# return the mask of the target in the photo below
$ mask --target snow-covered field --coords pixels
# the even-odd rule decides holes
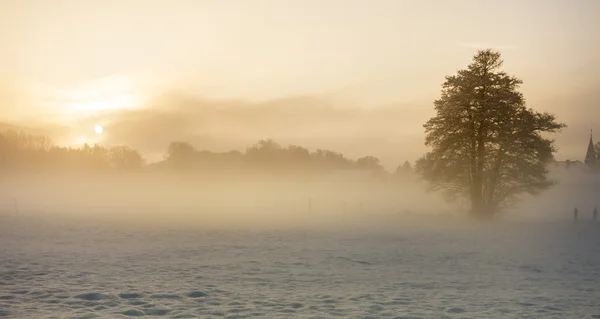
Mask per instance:
[[[587,222],[575,227],[572,223],[420,226],[412,225],[386,227],[370,226],[334,229],[276,230],[177,228],[149,228],[77,222],[32,220],[4,216],[0,221],[0,318],[133,318],[138,317],[171,318],[600,318],[600,227]]]

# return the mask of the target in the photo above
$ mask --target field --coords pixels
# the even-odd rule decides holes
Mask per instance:
[[[445,222],[435,226],[429,223],[387,226],[369,225],[314,229],[268,228],[137,227],[133,225],[3,216],[0,230],[0,316],[8,318],[125,318],[144,317],[169,318],[600,318],[600,227],[590,223],[573,224],[568,222],[479,225]]]

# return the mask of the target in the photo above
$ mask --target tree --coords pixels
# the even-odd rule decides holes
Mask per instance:
[[[144,160],[139,152],[126,146],[120,146],[109,148],[99,145],[92,146],[85,144],[80,148],[71,148],[59,147],[53,144],[50,138],[40,135],[33,135],[23,132],[7,131],[0,133],[0,169],[55,170],[75,170],[104,171],[111,168],[124,169],[134,169],[143,167]]]
[[[193,157],[196,152],[195,148],[191,144],[184,142],[171,142],[169,146],[167,151],[168,155],[168,158],[173,159],[188,159],[191,157]]]
[[[318,149],[310,154],[316,166],[320,169],[348,169],[352,168],[355,163],[349,159],[345,157],[342,153],[332,151],[324,149]]]
[[[32,166],[40,167],[47,164],[44,157],[47,152],[52,148],[52,141],[47,137],[40,135],[32,135],[21,131],[20,132],[9,130],[4,132],[0,133],[0,168],[8,168]]]
[[[283,152],[281,145],[270,139],[265,140],[261,140],[256,144],[246,150],[246,156],[252,159],[257,161],[266,163],[275,161],[280,158],[280,157]]]
[[[413,172],[413,170],[412,166],[409,161],[405,161],[403,164],[397,167],[396,172],[397,175],[405,175],[409,174]]]
[[[594,146],[594,150],[596,154],[596,156],[600,161],[600,142],[597,142]]]
[[[256,167],[260,167],[269,169],[281,168],[283,163],[282,164],[282,160],[285,154],[285,150],[281,146],[281,145],[270,139],[265,140],[261,140],[256,144],[246,150],[245,157],[250,163]]]
[[[412,166],[409,161],[405,161],[405,162],[397,167],[395,172],[394,173],[394,177],[398,179],[405,179],[408,177],[413,175],[414,171]]]
[[[383,170],[383,166],[380,164],[380,160],[377,158],[373,156],[366,156],[356,160],[356,166],[360,169],[371,170],[376,171]]]
[[[309,150],[303,147],[295,145],[290,145],[287,149],[288,156],[288,160],[292,162],[296,165],[302,165],[307,166],[311,159],[311,155]]]
[[[116,146],[108,149],[108,161],[111,167],[119,169],[138,169],[142,167],[144,163],[143,158],[139,152],[127,146]]]
[[[176,169],[181,169],[183,170],[191,168],[196,157],[197,152],[194,147],[190,144],[185,142],[171,142],[168,147],[167,154],[167,160],[172,167]]]
[[[437,115],[424,124],[426,135],[425,144],[433,149],[416,162],[416,169],[430,184],[433,190],[440,190],[450,199],[465,198],[470,201],[471,213],[478,217],[490,217],[514,201],[518,195],[525,193],[536,194],[550,187],[554,183],[547,178],[547,163],[553,159],[554,141],[544,138],[543,134],[559,132],[566,125],[557,123],[553,114],[536,112],[526,107],[524,97],[518,90],[522,81],[500,70],[503,63],[499,51],[483,50],[477,52],[467,69],[459,70],[456,75],[448,76],[442,87],[441,97],[434,104]]]

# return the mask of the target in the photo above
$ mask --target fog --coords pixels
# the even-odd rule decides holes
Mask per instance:
[[[212,1],[93,3],[64,0],[57,5],[36,1],[6,1],[0,11],[0,37],[6,48],[0,52],[0,128],[47,136],[58,146],[102,145],[108,147],[125,145],[140,152],[148,166],[163,163],[171,141],[191,143],[199,152],[242,152],[259,140],[272,139],[283,145],[299,145],[310,150],[331,149],[353,159],[372,155],[389,174],[406,161],[413,163],[426,152],[422,125],[434,114],[433,101],[438,98],[443,78],[468,63],[474,50],[491,47],[502,51],[507,72],[524,80],[522,91],[533,110],[553,113],[568,126],[556,139],[557,160],[583,160],[589,129],[600,130],[597,119],[599,47],[592,39],[598,36],[597,2],[580,0],[577,4],[510,1],[499,5],[474,1],[449,4],[443,1],[408,2],[380,1],[375,5],[359,0],[321,4],[316,2],[234,1],[227,3]],[[391,175],[379,179],[364,171],[329,171],[325,174],[234,171],[176,173],[153,170],[143,172],[74,174],[61,172],[38,174],[31,170],[29,174],[15,173],[2,178],[1,206],[8,212],[18,210],[20,214],[64,214],[152,220],[186,223],[184,216],[197,216],[198,224],[310,224],[356,222],[383,216],[459,213],[469,205],[447,204],[415,176],[399,178]],[[587,177],[557,174],[557,186],[535,198],[525,196],[505,215],[526,218],[559,216],[579,205],[588,211]],[[103,134],[93,133],[97,125],[103,126]]]
[[[22,218],[34,220],[74,221],[110,224],[119,227],[152,227],[253,229],[340,229],[356,227],[378,229],[411,225],[456,225],[473,223],[467,216],[468,203],[447,203],[439,194],[429,192],[426,184],[415,175],[398,176],[394,175],[378,176],[368,171],[331,170],[326,172],[302,171],[265,171],[248,170],[177,172],[163,170],[102,173],[32,173],[7,174],[0,182],[0,208],[3,218]],[[591,220],[591,211],[598,202],[600,183],[596,176],[566,170],[561,167],[553,167],[550,175],[558,185],[538,196],[521,196],[516,205],[507,209],[495,219],[500,222],[563,222],[571,219],[573,208],[578,207],[581,220]]]
[[[400,216],[409,217],[414,214],[433,215],[452,211],[439,197],[425,192],[425,186],[408,177],[402,180],[374,178],[369,173],[349,172],[312,173],[308,172],[289,173],[235,172],[226,173],[145,173],[105,174],[101,176],[79,175],[14,176],[1,181],[1,210],[8,216],[39,217],[52,219],[73,218],[81,220],[116,221],[130,225],[159,225],[207,227],[277,228],[286,227],[330,227],[356,225],[366,222],[380,222],[384,220],[397,220]]]
[[[524,221],[547,222],[559,222],[572,219],[574,209],[577,208],[579,212],[579,218],[585,222],[591,222],[594,208],[600,206],[600,177],[596,174],[591,174],[581,167],[577,167],[566,170],[564,164],[551,167],[550,172],[550,178],[556,182],[556,185],[544,192],[536,196],[521,196],[515,207],[510,209],[510,219]]]

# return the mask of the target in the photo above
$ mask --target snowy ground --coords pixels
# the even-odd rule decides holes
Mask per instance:
[[[344,230],[264,230],[148,229],[111,226],[106,224],[29,221],[23,218],[2,217],[0,228],[0,318],[128,318],[143,317],[166,318],[600,318],[600,227],[589,223],[575,226],[569,223],[526,225],[493,225],[432,227],[414,226]]]

